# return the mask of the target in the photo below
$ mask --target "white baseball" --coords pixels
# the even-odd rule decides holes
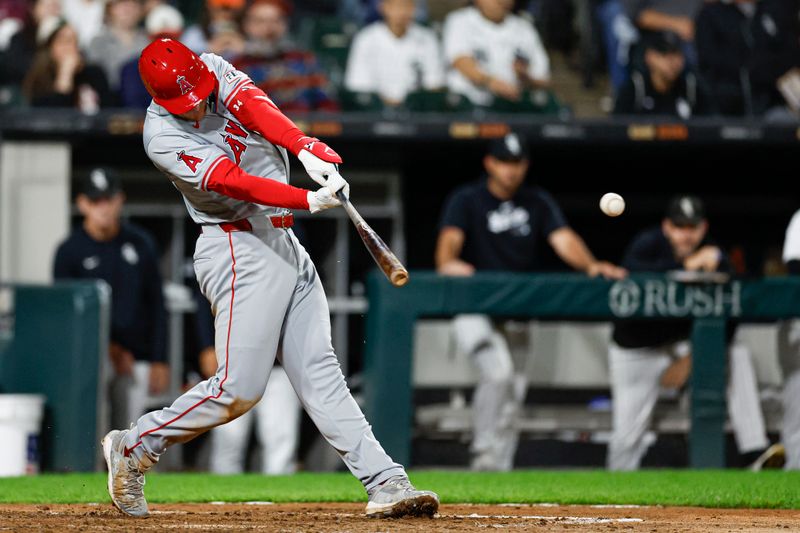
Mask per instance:
[[[625,209],[625,200],[617,193],[610,192],[603,195],[600,201],[600,208],[603,213],[611,217],[615,217],[621,215]]]

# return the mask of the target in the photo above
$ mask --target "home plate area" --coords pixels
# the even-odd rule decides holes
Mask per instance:
[[[800,530],[800,512],[784,510],[713,509],[676,507],[600,506],[565,506],[552,504],[526,505],[443,505],[434,519],[370,519],[363,516],[363,504],[320,503],[274,504],[266,502],[232,503],[215,502],[202,504],[156,504],[151,506],[152,517],[145,519],[134,519],[123,516],[108,504],[54,505],[0,505],[0,531],[113,531],[125,530],[326,532],[450,532],[500,530],[523,531],[585,531],[680,532],[749,531],[756,532]]]

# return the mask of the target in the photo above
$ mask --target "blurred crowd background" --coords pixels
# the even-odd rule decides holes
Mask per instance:
[[[89,114],[108,107],[145,108],[150,101],[139,79],[135,60],[151,38],[176,37],[195,51],[219,54],[245,72],[286,111],[376,110],[398,108],[414,111],[462,112],[475,109],[503,112],[595,116],[611,113],[671,115],[682,119],[710,115],[762,117],[775,121],[794,121],[800,102],[798,2],[794,0],[474,0],[310,0],[207,0],[203,2],[144,0],[2,0],[0,6],[0,106],[75,107]]]
[[[471,275],[477,270],[580,273],[620,278],[621,271],[718,270],[737,279],[799,275],[800,195],[795,186],[800,95],[800,0],[214,0],[0,0],[0,282],[14,284],[102,278],[112,287],[107,373],[97,381],[105,402],[98,409],[101,428],[124,427],[145,410],[161,406],[214,372],[213,317],[195,284],[191,261],[197,231],[171,185],[148,161],[141,146],[141,117],[151,100],[138,76],[137,55],[153,38],[176,38],[198,53],[218,53],[248,75],[306,132],[321,138],[341,154],[357,205],[412,270],[438,270],[441,275]],[[685,466],[691,348],[686,322],[651,331],[609,324],[514,323],[479,319],[421,321],[416,335],[413,364],[427,373],[415,376],[413,464],[500,470],[524,466]],[[782,408],[800,397],[800,365],[779,368],[778,358],[800,361],[797,323],[744,325],[728,341],[740,391],[733,397],[728,465],[764,467],[766,459],[784,459],[781,431],[788,424],[800,436],[800,410]],[[280,473],[341,468],[341,463],[302,414],[284,373],[276,369],[264,402],[237,422],[192,443],[165,468]],[[298,213],[295,231],[316,262],[330,302],[334,345],[350,385],[361,400],[367,306],[365,279],[375,266],[341,211],[314,218]],[[601,214],[596,203],[606,191],[622,192],[629,204],[624,215],[614,220]],[[0,305],[0,363],[11,324]],[[311,186],[296,161],[291,183]],[[466,347],[457,328],[483,338]],[[14,383],[0,381],[0,392],[13,392]],[[79,357],[66,349],[56,357]]]

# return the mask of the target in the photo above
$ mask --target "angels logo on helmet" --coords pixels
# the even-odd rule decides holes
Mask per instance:
[[[194,86],[189,83],[184,76],[178,76],[176,80],[182,95],[184,95],[194,89]]]

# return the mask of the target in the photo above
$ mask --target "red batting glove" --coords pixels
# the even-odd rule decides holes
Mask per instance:
[[[341,164],[342,160],[338,153],[323,142],[318,139],[313,137],[303,136],[298,139],[295,142],[294,146],[290,148],[297,155],[302,149],[306,150],[316,157],[326,162],[336,164]]]

